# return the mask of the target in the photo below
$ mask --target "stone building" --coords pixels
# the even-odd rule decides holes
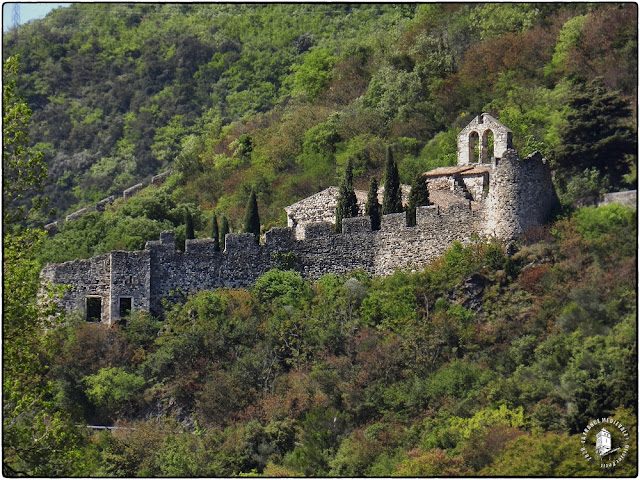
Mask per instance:
[[[432,205],[417,208],[416,226],[407,227],[405,213],[383,215],[380,230],[372,231],[369,216],[344,219],[342,233],[334,233],[333,225],[337,188],[331,187],[287,207],[288,226],[267,230],[263,244],[255,244],[253,234],[227,234],[222,252],[215,252],[212,239],[186,240],[185,252],[176,252],[174,232],[163,232],[158,241],[148,241],[143,251],[131,252],[116,251],[93,258],[48,265],[42,271],[43,280],[56,284],[66,284],[71,286],[61,302],[64,309],[83,311],[88,320],[98,320],[110,324],[119,320],[131,309],[141,309],[160,316],[163,312],[162,299],[176,300],[199,290],[221,287],[247,287],[271,268],[283,267],[283,258],[305,278],[316,279],[327,273],[344,274],[354,270],[362,270],[372,275],[388,275],[398,268],[419,268],[434,260],[456,241],[467,245],[474,235],[510,240],[519,236],[529,227],[544,224],[557,199],[552,183],[548,164],[538,152],[521,159],[511,147],[511,131],[485,112],[476,118],[458,135],[458,166],[437,168],[424,174]],[[359,190],[356,194],[363,212],[367,193]]]

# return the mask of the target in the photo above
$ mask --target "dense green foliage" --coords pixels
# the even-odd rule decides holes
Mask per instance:
[[[569,98],[569,106],[572,110],[567,116],[567,122],[559,131],[561,142],[556,149],[554,159],[569,174],[592,168],[601,170],[606,179],[617,185],[629,170],[628,157],[636,153],[637,144],[636,135],[630,127],[622,122],[629,117],[629,105],[615,94],[607,92],[602,82],[594,82],[588,85],[583,85]]]
[[[40,266],[120,249],[140,249],[163,230],[174,229],[180,249],[186,238],[216,236],[218,218],[220,248],[231,225],[240,228],[250,196],[261,207],[263,230],[285,222],[282,207],[334,183],[351,164],[354,188],[363,188],[372,177],[367,212],[381,210],[373,194],[384,170],[386,146],[393,145],[396,182],[409,183],[425,170],[456,163],[456,134],[477,114],[486,110],[514,131],[514,146],[523,156],[538,150],[550,159],[564,205],[584,203],[603,191],[636,187],[637,7],[634,3],[457,4],[166,4],[75,3],[3,35],[4,56],[21,55],[6,65],[3,110],[3,474],[10,476],[137,476],[204,477],[237,475],[294,476],[637,476],[637,216],[620,205],[567,209],[552,224],[528,230],[509,256],[500,245],[477,239],[466,248],[457,243],[426,269],[374,279],[360,272],[306,282],[285,257],[281,269],[265,273],[250,290],[202,291],[168,307],[164,319],[134,310],[123,323],[109,328],[64,313],[51,325],[53,290],[38,290]],[[609,473],[580,456],[580,433],[590,419],[612,415],[629,429],[631,449],[622,463]],[[53,238],[23,227],[47,223],[37,200],[44,190],[61,217],[169,168],[175,170],[165,183],[63,225]],[[86,424],[117,425],[119,429],[96,433],[76,426]]]
[[[26,103],[15,95],[14,77],[18,59],[10,57],[4,65],[3,106],[3,165],[6,175],[3,179],[3,271],[2,346],[3,363],[2,392],[3,476],[34,476],[53,477],[66,475],[68,464],[81,464],[80,451],[76,448],[82,437],[72,423],[71,411],[58,408],[52,400],[55,390],[47,378],[47,363],[41,361],[45,329],[54,327],[50,317],[58,312],[52,300],[60,291],[47,286],[40,288],[40,264],[36,259],[36,252],[42,245],[45,236],[43,231],[24,228],[18,221],[37,213],[38,203],[27,209],[17,201],[20,195],[40,192],[47,173],[40,153],[25,147],[29,141],[27,128],[31,113]]]
[[[293,270],[272,270],[261,277],[251,289],[202,291],[169,308],[164,321],[135,311],[125,324],[109,327],[72,318],[46,334],[36,360],[50,367],[40,381],[51,384],[51,406],[72,415],[76,424],[117,424],[118,430],[93,434],[76,446],[76,455],[64,472],[108,476],[227,476],[241,474],[339,476],[432,476],[436,475],[601,476],[606,471],[581,457],[580,432],[591,419],[613,415],[631,431],[629,454],[613,475],[636,475],[637,336],[636,331],[636,216],[630,209],[615,205],[579,209],[573,216],[527,232],[510,257],[499,245],[478,240],[467,247],[455,243],[442,257],[422,271],[375,279],[359,272],[343,277],[329,275],[310,283]]]

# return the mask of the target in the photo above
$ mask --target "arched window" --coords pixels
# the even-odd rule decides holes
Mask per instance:
[[[478,132],[472,131],[469,136],[469,159],[470,163],[478,163],[480,159],[479,157],[480,153],[479,136]]]
[[[494,135],[492,130],[488,129],[483,133],[482,150],[483,148],[482,154],[481,163],[489,163],[495,155],[494,152]]]

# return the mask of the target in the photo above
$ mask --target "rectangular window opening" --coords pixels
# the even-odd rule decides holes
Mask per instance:
[[[119,302],[120,300],[119,307],[119,314],[120,318],[123,318],[127,316],[131,312],[132,308],[132,298],[130,297],[120,297]]]
[[[91,322],[100,322],[102,314],[102,301],[101,297],[86,297],[86,321]]]

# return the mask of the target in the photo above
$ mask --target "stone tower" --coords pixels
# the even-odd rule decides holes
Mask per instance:
[[[522,160],[514,149],[508,149],[502,154],[502,158],[495,158],[491,165],[488,194],[485,199],[484,208],[481,214],[484,220],[480,233],[486,236],[501,238],[507,240],[514,239],[523,234],[526,229],[533,226],[542,225],[546,222],[551,211],[557,203],[557,196],[552,182],[550,169],[547,161],[536,151]]]
[[[512,148],[512,131],[487,113],[482,113],[473,119],[458,135],[458,146],[457,161],[458,165],[467,165],[475,163],[490,163],[494,157],[500,158],[506,150]]]

